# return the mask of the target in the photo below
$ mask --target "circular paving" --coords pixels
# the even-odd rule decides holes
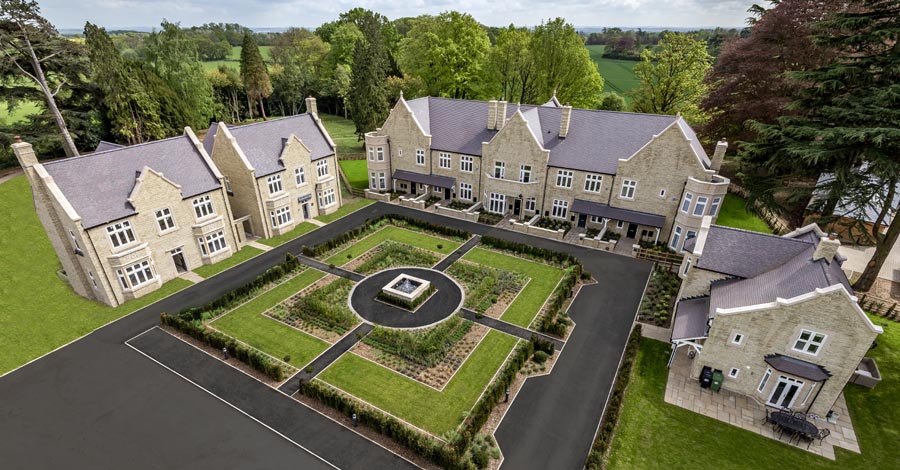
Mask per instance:
[[[464,295],[462,287],[454,280],[442,272],[427,268],[405,267],[385,270],[371,275],[356,284],[350,292],[348,302],[350,309],[366,322],[392,328],[420,328],[430,326],[443,321],[462,308]],[[375,299],[385,286],[401,274],[429,281],[435,288],[435,293],[418,307],[415,312],[413,312]]]

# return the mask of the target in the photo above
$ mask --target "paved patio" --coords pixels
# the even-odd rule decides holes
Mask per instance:
[[[769,424],[763,424],[766,415],[764,406],[749,397],[724,390],[717,393],[700,387],[696,380],[689,378],[691,360],[687,354],[687,349],[681,349],[677,354],[670,369],[665,394],[666,402],[707,416],[772,439],[778,439],[786,444],[789,437],[783,436],[779,437],[780,432],[775,432]],[[834,449],[835,445],[860,454],[860,449],[843,394],[841,393],[833,409],[838,416],[837,422],[833,425],[820,418],[814,422],[817,427],[830,429],[831,433],[821,444],[816,440],[809,446],[808,451],[832,460],[835,459]],[[792,444],[801,450],[807,451],[807,442],[800,444]]]

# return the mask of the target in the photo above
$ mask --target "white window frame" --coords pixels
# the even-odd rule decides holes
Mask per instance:
[[[520,168],[519,182],[528,183],[532,181],[532,165],[521,165]]]
[[[562,220],[566,220],[568,215],[568,200],[554,199],[552,203],[551,210],[551,217]]]
[[[768,367],[762,378],[758,386],[757,390],[760,394],[761,393],[763,392],[772,374],[772,369]]]
[[[685,267],[682,273],[683,277],[687,275],[689,271],[691,266],[692,260],[691,258],[687,258],[685,265]]]
[[[267,177],[267,184],[270,196],[276,194],[283,192],[283,187],[280,174],[276,174]]]
[[[444,152],[439,152],[439,168],[444,169],[450,169],[452,164],[451,154]]]
[[[740,368],[733,367],[729,370],[728,377],[735,379],[738,378],[740,372]]]
[[[227,248],[227,243],[224,236],[224,232],[220,230],[220,231],[208,234],[197,238],[201,251],[204,256],[210,256]]]
[[[165,207],[154,211],[160,234],[164,234],[172,231],[176,229],[177,227],[175,223],[174,217],[168,207]]]
[[[207,217],[215,215],[215,210],[209,195],[209,194],[195,198],[192,202],[192,205],[194,209],[196,218],[199,220]]]
[[[118,248],[129,245],[136,242],[136,237],[129,221],[124,221],[111,224],[106,227],[106,231],[113,248]]]
[[[494,169],[492,174],[495,179],[505,179],[505,170],[506,166],[504,161],[494,161]]]
[[[292,216],[290,206],[284,206],[270,212],[270,216],[273,229],[274,228],[279,228],[289,224],[292,222]]]
[[[791,408],[797,400],[805,384],[804,380],[795,379],[791,377],[783,376],[779,376],[766,402],[767,405],[772,406],[781,406],[775,404],[772,400],[773,397],[778,388],[778,383],[785,382],[789,387],[791,383],[797,384],[797,391],[785,408]]]
[[[661,198],[665,198],[666,194],[666,188],[661,188],[659,192],[659,197]]]
[[[574,176],[574,172],[570,170],[563,170],[559,169],[561,170],[557,170],[556,187],[560,188],[571,189],[572,187]]]
[[[374,161],[374,148],[373,146],[369,146],[368,149],[368,160],[370,161]]]
[[[378,177],[379,189],[382,190],[386,190],[387,188],[386,180],[386,176],[385,172],[381,171],[379,172],[378,173]]]
[[[328,159],[322,159],[316,163],[317,171],[317,176],[320,180],[329,177]]]
[[[497,193],[490,193],[489,200],[488,211],[493,213],[500,214],[506,214],[506,198],[505,194]]]
[[[742,345],[746,335],[740,332],[736,332],[732,335],[731,342],[733,344],[738,345]]]
[[[426,163],[425,158],[425,150],[423,149],[416,149],[416,165],[423,166],[425,166]]]
[[[460,172],[472,173],[474,166],[474,162],[473,164],[474,158],[471,156],[464,156],[460,155]]]
[[[719,210],[721,203],[721,197],[714,197],[710,206],[709,212],[708,215],[715,217],[717,214]]]
[[[99,287],[97,282],[94,276],[91,271],[88,271],[88,273],[90,280],[92,283],[94,289],[98,289]]]
[[[828,335],[824,333],[820,333],[809,329],[801,329],[801,330],[797,337],[794,341],[792,346],[792,350],[813,356],[817,356],[822,349],[827,339]],[[802,339],[805,333],[809,334],[808,339]],[[820,340],[816,341],[816,336],[821,336]],[[810,352],[811,347],[815,347],[814,351]],[[798,345],[802,342],[803,343],[799,348]]]
[[[300,166],[295,169],[295,182],[297,187],[307,184],[307,180],[305,174],[305,166]]]
[[[77,253],[82,251],[79,244],[75,234],[73,230],[68,230],[74,249]]]
[[[697,200],[694,206],[694,209],[692,213],[695,216],[703,216],[706,209],[707,204],[709,200],[707,196],[698,196]]]
[[[691,205],[693,200],[693,194],[689,193],[685,193],[683,200],[681,204],[680,211],[683,213],[688,214]]]
[[[624,221],[620,220],[619,219],[616,223],[616,228],[619,229],[623,229],[624,227]]]
[[[602,223],[602,218],[597,216],[592,215],[589,217],[589,221],[592,223]]]
[[[679,250],[680,248],[681,238],[683,233],[683,229],[679,226],[675,226],[672,237],[671,241],[670,246],[673,250]]]
[[[536,210],[536,198],[534,197],[530,197],[525,200],[525,210],[528,211],[535,212]]]
[[[384,161],[384,148],[380,146],[376,147],[375,151],[376,161],[380,162]]]
[[[624,179],[621,186],[620,193],[619,197],[623,199],[633,200],[636,192],[637,181],[630,179]]]
[[[459,199],[470,201],[472,200],[472,190],[473,188],[471,184],[467,183],[462,183],[462,181],[459,185]]]
[[[131,265],[124,267],[124,269],[117,269],[117,273],[123,285],[127,285],[126,290],[133,290],[139,288],[152,282],[156,277],[149,259],[145,259]]]
[[[223,175],[223,176],[226,192],[230,194],[233,194],[233,190],[232,185],[230,179],[227,175]]]
[[[598,174],[589,173],[585,175],[584,192],[595,193],[600,193],[602,189],[603,176]]]
[[[318,192],[318,200],[320,208],[326,208],[331,206],[335,204],[336,200],[334,188],[327,188]]]

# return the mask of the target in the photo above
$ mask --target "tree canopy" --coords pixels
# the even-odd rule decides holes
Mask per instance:
[[[273,88],[266,65],[262,57],[258,47],[252,35],[245,33],[242,45],[241,58],[241,77],[246,93],[248,100],[259,104],[261,116],[266,119],[264,100],[272,94]],[[252,119],[253,106],[248,104]]]
[[[531,49],[537,74],[532,102],[538,103],[547,101],[555,94],[561,102],[568,103],[575,107],[594,108],[599,104],[604,81],[599,72],[596,64],[592,61],[581,37],[571,24],[565,22],[564,18],[557,18],[536,27],[533,34]]]
[[[633,109],[638,112],[670,115],[679,113],[692,124],[700,124],[706,119],[698,105],[708,91],[704,77],[712,62],[712,57],[708,54],[706,43],[685,34],[669,32],[663,35],[656,51],[644,50],[641,55],[641,60],[634,68],[635,74],[642,83],[634,93],[634,102]]]

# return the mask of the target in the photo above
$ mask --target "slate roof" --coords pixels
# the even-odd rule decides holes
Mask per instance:
[[[94,151],[95,153],[125,147],[122,145],[105,141],[101,140],[98,144]]]
[[[183,199],[217,189],[220,184],[198,150],[186,135],[171,138],[43,163],[44,167],[76,211],[82,218],[82,224],[87,229],[135,214],[135,210],[127,200],[143,167],[149,167],[181,186]]]
[[[826,381],[833,374],[822,366],[803,360],[779,354],[770,354],[765,357],[765,361],[776,370],[783,372],[802,378],[818,382]]]
[[[615,174],[618,167],[618,160],[630,157],[658,134],[676,122],[692,140],[691,145],[705,166],[709,167],[709,159],[692,130],[677,116],[656,115],[579,109],[572,109],[568,136],[561,140],[558,135],[562,109],[551,101],[542,106],[507,104],[507,121],[517,110],[521,111],[544,148],[550,150],[550,166],[609,174]],[[432,135],[432,149],[478,156],[482,156],[482,143],[490,141],[497,132],[486,128],[488,102],[429,97],[407,101],[409,106],[427,134]]]
[[[253,167],[257,178],[279,172],[285,169],[280,160],[285,140],[294,134],[311,150],[311,157],[313,161],[336,154],[312,116],[308,113],[289,117],[236,126],[228,126],[229,130]],[[211,155],[215,136],[215,130],[211,128],[204,138],[203,145],[207,152]]]
[[[455,183],[455,178],[445,176],[430,174],[427,175],[403,170],[395,170],[392,178],[406,181],[444,188],[452,188]]]
[[[744,278],[750,278],[771,270],[785,263],[808,249],[811,244],[808,240],[766,234],[729,227],[713,225],[709,231],[700,260],[696,266],[708,270]],[[688,247],[693,250],[693,243]]]
[[[678,303],[675,318],[673,322],[672,341],[678,340],[702,338],[707,336],[708,322],[708,315],[710,298],[707,296],[702,297],[682,300]]]
[[[665,217],[659,215],[619,208],[613,207],[603,203],[574,199],[572,206],[571,211],[576,213],[589,215],[634,223],[647,226],[662,228],[665,221]]]

